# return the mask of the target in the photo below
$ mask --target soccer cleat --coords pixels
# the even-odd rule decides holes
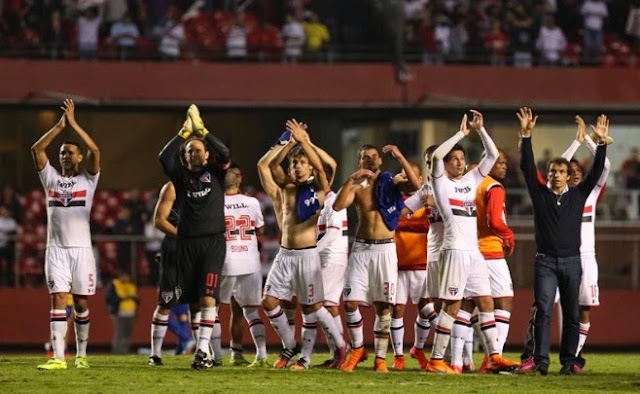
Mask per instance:
[[[454,365],[450,368],[457,374],[462,374],[463,372],[463,367],[458,365]]]
[[[568,375],[585,374],[584,370],[579,365],[575,364],[571,364],[569,365],[563,365],[559,373],[561,375]]]
[[[150,358],[149,356],[148,365],[151,366],[163,366],[162,358],[157,356],[151,356]]]
[[[346,361],[347,355],[347,350],[346,346],[341,348],[337,348],[334,352],[334,356],[330,365],[329,366],[330,368],[339,369],[343,366]]]
[[[405,368],[405,360],[404,356],[395,356],[394,361],[392,365],[392,369],[397,370],[404,370]]]
[[[356,368],[357,364],[366,361],[368,357],[368,355],[364,346],[358,348],[352,349],[348,359],[347,360],[340,369],[343,371],[351,372]]]
[[[188,118],[192,121],[193,125],[193,131],[204,137],[208,132],[200,115],[198,107],[194,104],[191,104],[187,112]]]
[[[386,360],[381,358],[376,357],[374,361],[374,371],[380,373],[390,373],[386,364]]]
[[[245,366],[250,364],[251,363],[247,360],[240,354],[234,356],[232,352],[232,355],[230,361],[230,365],[233,366]]]
[[[490,372],[497,373],[503,371],[512,371],[516,369],[520,366],[520,363],[515,361],[509,360],[505,358],[498,354],[490,355],[487,365],[487,371]]]
[[[468,364],[464,364],[462,368],[463,372],[474,372],[475,370],[475,366],[473,362],[472,362]]]
[[[425,369],[428,372],[447,374],[458,374],[462,372],[458,372],[452,368],[441,359],[435,360],[431,359],[428,363]]]
[[[221,359],[215,360],[217,359],[212,359],[214,360],[210,360],[210,367],[223,367],[223,360]]]
[[[194,369],[198,370],[210,368],[213,366],[213,360],[209,358],[207,354],[201,350],[199,348],[194,355],[193,362],[192,360],[191,367]]]
[[[328,359],[327,361],[326,359],[323,363],[316,366],[313,368],[327,369],[332,368],[333,362],[334,364],[334,359]]]
[[[516,373],[521,374],[528,374],[533,375],[538,373],[544,376],[548,375],[548,367],[541,365],[536,364],[533,357],[530,357],[524,360],[523,360],[519,367],[516,369]]]
[[[268,362],[265,357],[265,359],[257,359],[255,360],[246,367],[248,368],[267,368],[269,367],[269,363]]]
[[[297,346],[293,349],[284,349],[281,353],[278,359],[273,365],[273,367],[277,369],[281,369],[286,368],[289,362],[295,355],[299,353],[300,349],[299,345],[295,345]]]
[[[290,370],[294,371],[298,371],[307,370],[310,368],[310,363],[303,358],[300,358],[297,362],[290,367]]]
[[[429,362],[426,357],[423,349],[419,349],[414,346],[410,349],[410,353],[411,357],[417,360],[422,370],[425,370]]]
[[[63,360],[53,357],[48,360],[45,364],[38,365],[37,368],[39,370],[62,370],[67,369],[67,364],[65,360]]]
[[[478,371],[479,374],[485,374],[489,373],[488,366],[489,361],[489,357],[487,356],[486,355],[483,359],[482,363]],[[530,359],[533,360],[533,358]]]
[[[85,356],[76,357],[76,358],[74,363],[76,368],[81,369],[85,369],[90,368],[90,365],[89,364],[86,356]]]

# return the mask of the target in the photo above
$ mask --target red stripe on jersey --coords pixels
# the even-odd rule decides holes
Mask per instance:
[[[73,198],[82,197],[86,197],[87,193],[87,191],[85,190],[82,190],[71,193],[71,197]],[[49,191],[49,197],[56,198],[60,197],[61,195],[62,194],[55,191]],[[62,193],[63,196],[68,197],[67,193]]]
[[[342,224],[343,228],[348,228],[348,221],[343,221]]]
[[[462,207],[466,206],[464,204],[464,201],[460,200],[453,199],[449,199],[449,201],[450,205],[455,206]]]
[[[585,213],[592,213],[593,211],[593,205],[589,206],[585,206],[583,212],[583,213],[587,214]]]
[[[318,230],[321,231],[325,231],[327,227],[325,224],[321,224],[319,225],[318,226]]]

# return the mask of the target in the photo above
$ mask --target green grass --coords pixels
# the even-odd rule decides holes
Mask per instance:
[[[439,392],[454,393],[463,392],[489,394],[507,392],[557,393],[562,391],[581,392],[640,392],[640,354],[600,354],[587,354],[588,363],[587,368],[588,374],[579,376],[558,376],[559,365],[555,354],[549,376],[491,375],[466,374],[462,376],[444,376],[419,372],[417,362],[407,357],[407,370],[385,374],[378,374],[372,371],[372,360],[363,363],[354,373],[345,373],[340,371],[315,369],[299,372],[272,369],[250,370],[240,367],[225,367],[202,371],[190,370],[190,356],[164,356],[164,367],[150,367],[146,365],[147,356],[116,356],[96,355],[90,356],[91,369],[78,370],[73,367],[73,358],[68,359],[69,369],[61,371],[38,371],[35,366],[47,360],[43,355],[0,355],[0,393],[24,392],[71,393],[111,393],[115,392],[182,393],[294,393],[298,394],[326,392],[339,393],[430,393]],[[318,364],[325,360],[326,354],[316,354],[313,359]],[[275,360],[276,356],[272,354],[269,360]],[[508,354],[512,358],[517,358],[516,354]]]

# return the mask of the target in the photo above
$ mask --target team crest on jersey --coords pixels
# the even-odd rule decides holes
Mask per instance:
[[[343,288],[343,292],[344,296],[346,296],[350,295],[350,294],[352,290],[350,286],[346,286]]]
[[[459,289],[457,285],[453,285],[448,288],[448,291],[451,296],[456,296],[459,290]]]
[[[55,285],[55,282],[53,280],[49,280],[47,283],[47,284],[49,288],[49,289],[53,289]]]
[[[211,176],[209,172],[206,172],[200,176],[200,181],[204,183],[211,183]]]
[[[174,296],[174,292],[172,291],[162,291],[161,293],[161,297],[163,301],[167,304],[172,300]]]
[[[466,212],[470,215],[472,215],[475,210],[475,205],[474,201],[470,200],[465,200],[463,205]]]

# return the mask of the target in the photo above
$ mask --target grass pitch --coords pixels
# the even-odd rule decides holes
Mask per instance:
[[[493,375],[466,374],[461,376],[445,376],[420,372],[417,363],[407,355],[407,369],[403,371],[392,371],[388,375],[372,372],[372,359],[360,365],[354,373],[346,373],[335,370],[313,369],[299,372],[269,369],[251,370],[241,367],[227,366],[204,371],[195,371],[190,368],[191,356],[164,356],[164,367],[147,367],[147,357],[138,355],[124,356],[90,355],[91,369],[78,370],[73,367],[73,358],[67,360],[70,369],[59,371],[38,371],[35,366],[46,361],[46,357],[39,355],[0,355],[0,393],[36,392],[59,393],[111,393],[115,392],[182,393],[297,393],[399,393],[403,394],[445,392],[493,393],[514,392],[557,393],[562,391],[579,392],[640,392],[640,353],[610,354],[586,354],[588,362],[585,375],[575,376],[560,376],[557,355],[553,356],[549,376]],[[328,354],[315,354],[313,362],[320,364]],[[276,355],[271,353],[269,360],[275,360]],[[512,358],[517,359],[517,354],[507,354]],[[388,358],[388,365],[392,364],[392,357]],[[481,364],[478,357],[476,365]]]

